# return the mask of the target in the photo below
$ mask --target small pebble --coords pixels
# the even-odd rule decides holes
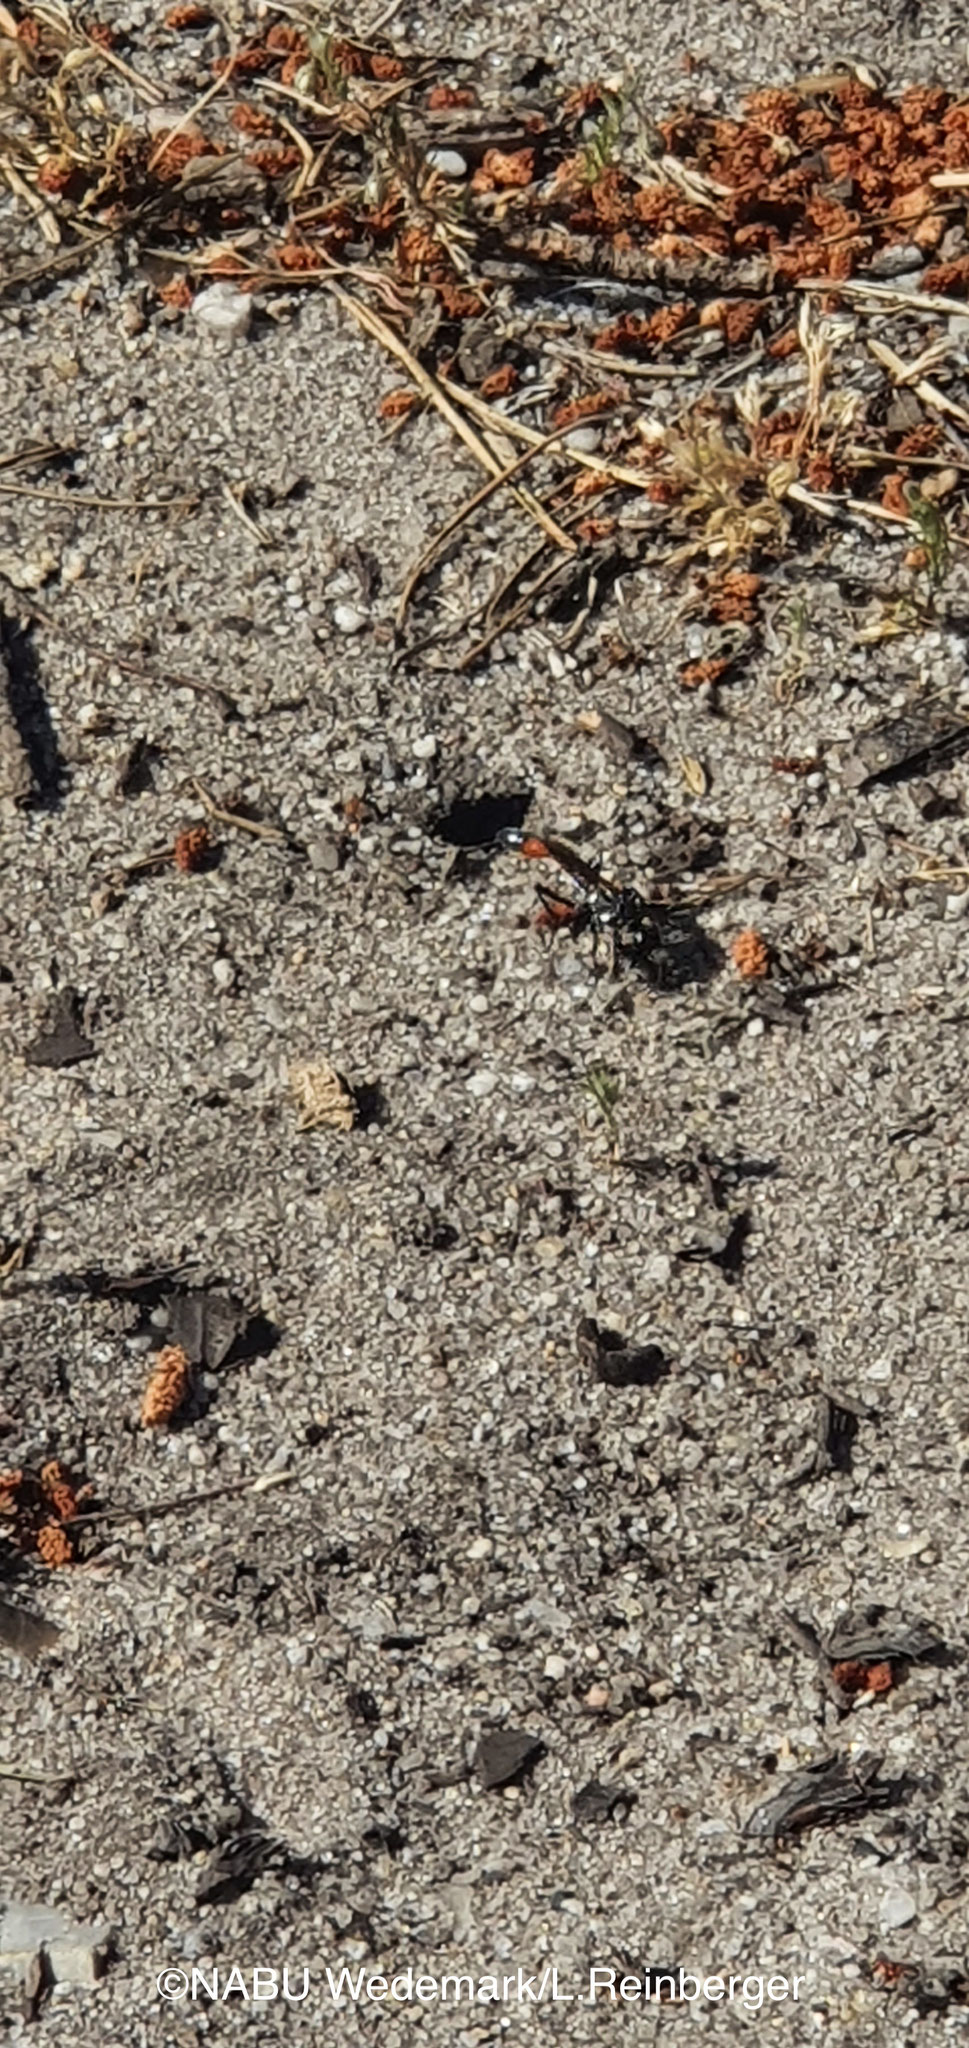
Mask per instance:
[[[337,630],[346,635],[352,635],[361,631],[368,623],[367,614],[356,606],[344,603],[336,603],[333,609],[333,622]]]
[[[601,436],[599,430],[589,426],[578,426],[571,429],[562,436],[564,445],[578,451],[590,453],[595,451],[600,445]]]
[[[441,148],[432,148],[426,152],[426,160],[429,166],[438,171],[442,176],[452,179],[461,179],[466,177],[468,168],[466,161],[457,151]]]
[[[482,1099],[493,1093],[497,1086],[498,1078],[494,1072],[487,1070],[480,1070],[468,1076],[466,1086],[469,1092],[478,1099]]]
[[[603,1683],[595,1683],[589,1689],[585,1697],[584,1704],[589,1711],[599,1713],[604,1712],[610,1703],[611,1693],[609,1686]]]
[[[564,1657],[556,1653],[547,1655],[544,1666],[544,1675],[555,1682],[559,1682],[565,1678],[567,1671],[567,1663]]]
[[[881,1904],[879,1915],[880,1925],[886,1931],[897,1930],[909,1925],[917,1916],[917,1903],[912,1894],[900,1888],[892,1888],[886,1892]]]
[[[194,317],[207,331],[230,344],[245,337],[250,327],[253,309],[251,295],[239,292],[230,284],[220,281],[199,293],[193,302],[192,311]]]
[[[146,317],[140,294],[130,294],[122,304],[119,323],[123,334],[130,339],[142,333],[146,325]]]
[[[873,256],[868,266],[871,276],[883,279],[896,279],[908,272],[922,268],[925,261],[924,253],[917,245],[900,243],[883,250]]]
[[[213,964],[213,978],[217,987],[223,990],[227,990],[232,986],[235,976],[235,969],[233,964],[229,959],[219,958]]]
[[[425,734],[415,739],[412,743],[412,753],[415,759],[425,761],[433,759],[438,749],[438,741],[435,734]]]

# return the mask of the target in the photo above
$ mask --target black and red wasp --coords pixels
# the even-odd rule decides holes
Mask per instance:
[[[588,931],[611,938],[614,963],[623,957],[644,969],[657,960],[660,938],[658,923],[646,900],[633,887],[619,885],[605,876],[599,867],[586,860],[571,843],[552,835],[532,835],[519,828],[506,828],[498,834],[496,843],[526,859],[553,861],[576,887],[572,897],[566,897],[540,883],[536,890],[542,907],[539,922],[548,929],[568,928],[575,938]]]

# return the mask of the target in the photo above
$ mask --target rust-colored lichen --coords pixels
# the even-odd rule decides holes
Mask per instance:
[[[198,871],[205,863],[211,849],[210,835],[207,825],[201,823],[184,829],[178,833],[175,840],[173,857],[176,867],[183,873],[190,874]]]
[[[866,1694],[883,1694],[892,1690],[894,1683],[893,1667],[890,1661],[870,1662],[854,1659],[834,1663],[832,1667],[832,1677],[842,1690],[853,1697]]]
[[[746,980],[761,980],[767,975],[769,968],[769,954],[766,942],[761,934],[753,928],[748,928],[739,934],[732,943],[730,950],[735,969],[740,978]]]
[[[141,1410],[141,1425],[146,1428],[164,1427],[172,1420],[184,1402],[190,1385],[190,1370],[189,1361],[183,1347],[171,1345],[160,1350],[156,1357],[152,1374],[145,1389]]]

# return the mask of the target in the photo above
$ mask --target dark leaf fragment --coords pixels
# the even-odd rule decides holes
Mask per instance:
[[[969,721],[953,707],[935,703],[915,705],[901,715],[884,722],[858,737],[853,756],[845,763],[844,780],[847,786],[864,791],[878,784],[893,784],[914,775],[922,775],[956,758],[969,748]]]
[[[243,1830],[221,1842],[211,1852],[196,1885],[195,1898],[197,1905],[231,1902],[243,1895],[275,1859],[279,1846],[273,1837],[260,1827]]]
[[[95,1047],[82,1030],[79,1023],[80,1005],[77,993],[70,989],[60,991],[53,1005],[48,1026],[26,1049],[24,1055],[26,1062],[31,1065],[55,1068],[68,1066],[95,1056]]]
[[[574,1794],[572,1802],[573,1819],[577,1824],[607,1822],[614,1819],[625,1820],[636,1798],[636,1794],[619,1785],[604,1785],[596,1780],[591,1780]]]
[[[545,1751],[541,1739],[519,1730],[499,1729],[482,1736],[475,1751],[474,1766],[482,1787],[488,1790],[521,1781],[534,1766]]]
[[[793,1775],[775,1796],[753,1811],[745,1824],[744,1833],[754,1838],[772,1841],[819,1826],[857,1818],[879,1808],[891,1805],[899,1796],[900,1786],[897,1782],[877,1783],[882,1758],[873,1754],[856,1759],[828,1757]]]
[[[634,1347],[618,1332],[600,1324],[593,1318],[581,1318],[577,1328],[577,1346],[580,1356],[591,1366],[597,1381],[611,1387],[652,1386],[669,1373],[669,1364],[661,1347],[655,1344]]]
[[[945,1648],[944,1641],[928,1623],[920,1621],[912,1624],[889,1618],[881,1609],[871,1608],[861,1616],[845,1616],[831,1631],[824,1644],[827,1655],[835,1662],[856,1660],[864,1663],[901,1662],[919,1662],[938,1656]]]

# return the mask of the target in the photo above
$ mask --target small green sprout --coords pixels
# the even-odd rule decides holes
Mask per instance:
[[[618,94],[604,88],[602,94],[603,113],[586,143],[582,156],[581,173],[583,180],[590,185],[597,184],[612,164],[622,128],[625,110],[624,99]]]
[[[584,1090],[614,1138],[616,1134],[616,1110],[622,1091],[622,1078],[604,1067],[595,1067],[588,1069],[583,1079]]]
[[[905,484],[904,494],[912,524],[916,527],[926,558],[926,567],[929,584],[932,590],[938,589],[944,580],[949,564],[951,551],[949,531],[945,516],[935,502],[924,496],[915,484]]]

